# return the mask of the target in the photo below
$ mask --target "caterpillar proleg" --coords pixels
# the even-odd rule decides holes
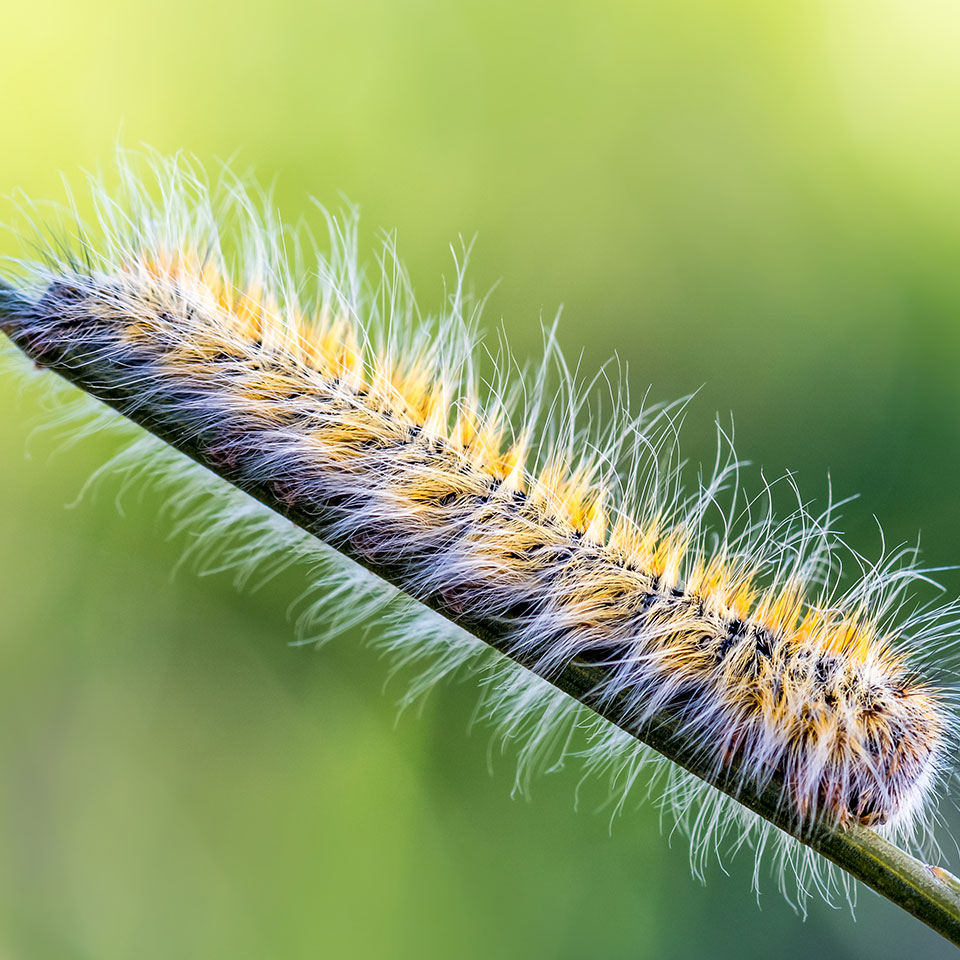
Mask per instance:
[[[227,176],[213,186],[183,158],[121,161],[119,190],[93,185],[97,216],[93,226],[49,236],[38,261],[17,261],[0,293],[0,329],[37,366],[50,369],[197,462],[139,439],[135,455],[162,468],[191,525],[202,513],[213,538],[244,526],[250,538],[225,561],[249,565],[271,550],[341,560],[316,585],[335,580],[349,610],[392,593],[379,579],[359,585],[351,560],[393,585],[407,600],[387,636],[399,657],[426,662],[423,685],[484,656],[483,640],[500,652],[486,696],[486,711],[506,733],[523,739],[520,759],[534,762],[572,720],[593,718],[587,765],[611,768],[629,785],[644,765],[659,766],[666,798],[693,837],[695,866],[721,838],[775,850],[797,883],[800,903],[811,889],[850,891],[849,875],[824,870],[817,851],[834,860],[870,828],[931,858],[937,797],[947,781],[956,732],[949,684],[923,668],[941,652],[956,621],[956,605],[916,606],[909,585],[925,575],[901,549],[872,564],[848,550],[861,572],[853,582],[840,579],[833,504],[815,515],[799,500],[794,514],[778,520],[766,495],[744,497],[739,464],[729,449],[693,491],[685,491],[675,456],[673,407],[630,415],[625,391],[610,387],[611,414],[590,419],[588,399],[548,334],[545,363],[524,374],[505,353],[491,384],[480,370],[478,338],[459,275],[443,317],[421,317],[388,242],[378,278],[366,281],[357,260],[355,220],[330,218],[330,249],[307,268],[304,242]],[[928,898],[957,896],[930,872]],[[305,531],[265,535],[285,517]],[[233,495],[211,472],[244,492]]]

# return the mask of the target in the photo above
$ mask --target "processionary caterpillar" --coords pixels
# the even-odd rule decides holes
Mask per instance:
[[[683,493],[672,457],[670,407],[630,417],[616,387],[605,429],[585,425],[585,398],[548,336],[548,361],[530,376],[513,375],[509,357],[487,387],[478,369],[476,340],[459,282],[442,317],[422,319],[390,254],[377,283],[365,282],[357,265],[354,225],[330,219],[332,247],[308,283],[298,241],[230,179],[213,188],[181,158],[152,158],[146,178],[135,161],[122,161],[119,192],[95,188],[97,222],[72,245],[60,234],[48,241],[40,262],[20,262],[0,296],[0,328],[36,365],[55,371],[444,617],[406,605],[417,626],[392,627],[387,641],[406,659],[427,658],[426,681],[453,671],[477,656],[483,637],[514,662],[487,692],[488,711],[503,728],[526,736],[525,759],[554,741],[557,727],[584,709],[546,683],[575,668],[583,681],[577,697],[599,714],[586,761],[618,767],[628,784],[655,754],[636,740],[665,725],[696,778],[671,766],[665,788],[701,852],[733,824],[766,847],[772,827],[722,794],[775,792],[771,810],[801,838],[807,830],[870,826],[905,844],[928,841],[938,787],[944,782],[955,728],[947,689],[917,672],[917,658],[938,650],[957,617],[955,606],[909,608],[904,593],[918,573],[907,550],[868,565],[854,584],[838,587],[831,511],[775,519],[767,497],[744,501],[732,452],[693,493]],[[149,443],[179,489],[191,476],[204,496],[182,494],[218,535],[248,520],[263,534],[234,549],[233,559],[248,566],[273,550],[325,551],[311,536],[293,543],[288,524],[239,495],[204,501],[213,481],[206,471]],[[802,894],[817,878],[816,857],[785,833],[772,831],[783,856],[799,877]],[[343,589],[381,593],[386,586],[358,586],[355,566],[345,559],[338,572]],[[548,390],[550,368],[560,369],[560,387]]]

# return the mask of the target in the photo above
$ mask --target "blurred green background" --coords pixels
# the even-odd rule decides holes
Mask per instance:
[[[960,7],[950,0],[851,2],[398,2],[65,2],[4,5],[0,190],[61,197],[60,174],[109,165],[116,139],[252,165],[275,189],[287,218],[312,217],[309,194],[335,206],[340,190],[361,204],[367,244],[381,227],[394,228],[423,303],[439,306],[450,240],[478,233],[471,278],[481,293],[502,277],[488,304],[488,325],[503,321],[520,356],[537,353],[540,321],[564,304],[560,341],[591,370],[615,352],[629,363],[632,388],[663,401],[704,386],[688,415],[683,448],[692,461],[713,458],[713,413],[735,411],[738,449],[772,476],[792,468],[809,495],[823,497],[828,469],[837,492],[864,494],[845,511],[850,541],[870,555],[880,547],[874,513],[894,543],[921,535],[928,564],[960,561],[956,476],[960,473],[960,112]],[[864,891],[856,917],[815,903],[802,924],[763,875],[759,910],[750,891],[751,857],[712,867],[705,888],[690,878],[685,840],[662,836],[655,807],[646,803],[609,825],[599,786],[574,803],[576,769],[539,779],[530,801],[511,798],[513,758],[495,753],[488,773],[488,733],[467,730],[476,695],[468,683],[444,688],[396,720],[402,684],[383,686],[388,666],[351,635],[318,651],[294,647],[286,608],[305,586],[302,568],[259,592],[238,594],[226,577],[170,576],[183,544],[167,541],[155,496],[127,496],[119,513],[113,483],[65,510],[110,448],[106,437],[57,454],[59,439],[29,433],[41,416],[10,378],[0,379],[0,953],[10,958],[327,957],[944,957],[952,950],[899,910]],[[947,571],[942,579],[956,595],[960,576]]]

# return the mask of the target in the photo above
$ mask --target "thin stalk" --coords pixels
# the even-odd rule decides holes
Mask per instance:
[[[679,727],[675,717],[661,714],[641,724],[624,720],[618,700],[600,701],[595,692],[609,679],[605,667],[575,660],[543,679],[626,732],[808,846],[960,947],[960,882],[941,869],[936,871],[861,825],[843,828],[800,822],[783,803],[783,783],[774,778],[762,786],[739,776],[736,761],[718,773]],[[252,484],[223,462],[213,462],[192,439],[172,408],[166,410],[162,421],[135,406],[131,394],[99,385],[81,353],[60,348],[45,348],[41,357],[26,339],[17,337],[9,314],[4,314],[4,300],[19,296],[0,281],[0,329],[37,364],[47,367],[114,409],[323,542],[326,537],[322,520],[276,497],[267,485]],[[504,626],[477,613],[467,616],[445,605],[439,596],[423,600],[435,611],[533,672],[536,665],[508,651]],[[384,581],[403,588],[403,570],[379,565],[340,543],[335,547]]]

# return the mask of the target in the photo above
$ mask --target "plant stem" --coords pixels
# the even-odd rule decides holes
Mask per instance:
[[[736,760],[720,774],[708,764],[670,716],[658,716],[641,725],[624,721],[617,701],[599,701],[594,692],[608,679],[603,667],[574,660],[558,673],[543,677],[552,685],[676,763],[804,843],[960,947],[960,882],[944,871],[932,869],[863,826],[835,828],[798,822],[794,813],[783,804],[783,783],[774,779],[762,786],[737,775]],[[222,462],[212,463],[177,420],[175,410],[167,410],[162,421],[132,402],[132,395],[99,383],[81,354],[47,346],[42,353],[17,333],[12,321],[21,296],[0,281],[0,328],[30,357],[113,408],[320,540],[324,540],[324,527],[317,517],[277,498],[266,484],[253,486]],[[467,616],[444,605],[440,597],[424,600],[434,610],[530,670],[534,665],[508,652],[504,627],[477,614]],[[402,570],[378,565],[350,550],[349,546],[337,544],[337,549],[389,583],[403,588]]]

